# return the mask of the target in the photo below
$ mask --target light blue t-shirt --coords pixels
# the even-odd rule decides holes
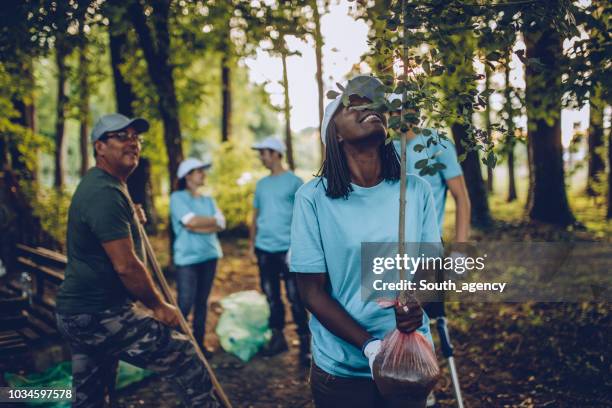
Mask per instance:
[[[255,247],[261,250],[271,252],[280,252],[289,250],[290,242],[291,224],[295,193],[304,182],[290,170],[278,175],[268,175],[257,182],[254,199],[254,206],[258,211],[256,226]]]
[[[352,184],[353,190],[347,199],[327,197],[320,178],[315,178],[300,188],[296,194],[291,236],[291,252],[290,267],[292,272],[305,273],[329,273],[330,295],[371,335],[382,338],[396,326],[393,308],[383,309],[375,301],[364,302],[361,297],[361,242],[398,242],[397,229],[399,217],[399,201],[400,183],[384,181],[373,187],[365,188]],[[315,363],[325,371],[333,375],[348,377],[371,377],[368,362],[359,349],[329,332],[313,315],[310,320],[313,345],[312,350]],[[415,175],[407,175],[406,242],[440,242],[440,238],[431,188],[426,181]],[[418,330],[432,341],[429,329],[429,319],[424,313],[423,324]]]
[[[174,263],[179,266],[191,265],[222,257],[222,251],[216,233],[198,233],[190,231],[182,224],[181,219],[187,214],[192,213],[198,216],[213,217],[217,211],[217,207],[213,198],[206,196],[202,196],[195,197],[187,190],[172,192],[170,199],[170,209],[172,225],[175,236],[175,240],[173,246],[173,255]]]
[[[427,141],[430,137],[437,137],[437,132],[432,129],[428,129],[432,132],[432,136],[427,136],[419,134],[407,143],[407,173],[419,174],[420,169],[415,168],[415,164],[420,160],[430,158],[434,158],[427,164],[440,163],[445,164],[446,168],[440,170],[434,175],[426,175],[422,176],[431,186],[436,206],[437,217],[441,236],[442,232],[448,186],[446,180],[462,175],[462,170],[457,158],[457,154],[454,144],[448,140],[442,140],[443,146],[438,143],[437,145],[432,144],[427,148]],[[414,151],[414,146],[420,144],[426,148],[419,152]],[[396,140],[394,144],[398,153],[400,152],[400,142]]]

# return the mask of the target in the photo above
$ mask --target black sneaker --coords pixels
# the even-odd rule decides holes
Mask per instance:
[[[282,330],[278,329],[272,329],[272,336],[268,344],[264,346],[260,352],[260,355],[269,357],[279,354],[288,350],[288,346]]]

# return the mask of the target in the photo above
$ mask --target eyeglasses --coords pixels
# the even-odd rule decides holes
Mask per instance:
[[[136,141],[142,144],[144,138],[139,134],[135,132],[121,131],[116,132],[109,132],[102,138],[99,140],[105,141],[109,139],[113,138],[123,143],[129,141]]]

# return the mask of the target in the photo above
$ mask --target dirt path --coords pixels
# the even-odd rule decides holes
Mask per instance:
[[[612,407],[612,379],[610,375],[612,351],[609,338],[612,328],[610,304],[492,304],[448,305],[449,328],[455,347],[455,355],[467,407]],[[270,358],[255,357],[245,364],[220,349],[213,331],[221,311],[218,301],[230,293],[259,287],[256,267],[245,259],[245,241],[232,241],[223,242],[225,257],[220,263],[212,293],[207,332],[207,345],[216,349],[212,364],[225,390],[236,407],[312,407],[307,379],[307,371],[297,365],[297,346],[293,323],[288,323],[285,333],[292,345],[289,352]],[[167,384],[154,377],[121,393],[121,402],[128,406],[141,406],[172,407],[177,406],[176,398]],[[493,235],[486,235],[488,239],[516,240],[526,236],[543,240],[565,238],[517,226],[501,228]],[[440,407],[455,407],[450,379],[445,361],[439,355],[444,374],[435,391]],[[161,250],[167,247],[165,241],[156,241],[155,245]],[[292,317],[287,309],[287,319]],[[434,341],[438,344],[435,332]]]

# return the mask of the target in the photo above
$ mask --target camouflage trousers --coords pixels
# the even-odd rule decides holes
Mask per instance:
[[[66,315],[56,314],[58,329],[69,343],[72,354],[73,387],[76,391],[75,407],[103,407],[105,403],[105,387],[114,383],[117,360],[122,360],[134,365],[154,372],[166,378],[173,386],[185,405],[192,407],[221,407],[212,393],[212,383],[204,366],[197,356],[194,348],[188,337],[168,327],[149,316],[135,309],[132,303],[96,313]]]

